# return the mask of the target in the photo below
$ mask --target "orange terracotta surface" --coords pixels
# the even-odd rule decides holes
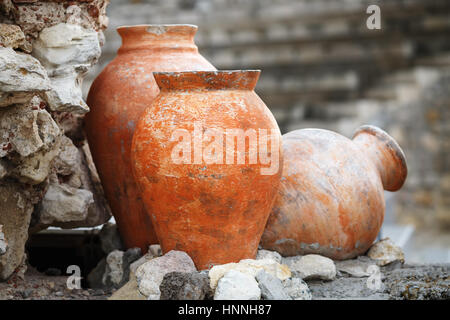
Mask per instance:
[[[375,240],[383,222],[385,207],[384,190],[397,191],[403,184],[407,175],[407,168],[404,154],[393,138],[380,129],[372,126],[362,126],[355,134],[352,140],[330,131],[318,129],[306,129],[293,131],[283,136],[284,163],[280,189],[261,241],[261,246],[266,249],[275,250],[285,256],[300,255],[315,253],[335,259],[348,259],[364,253]]]
[[[156,71],[203,70],[215,70],[215,68],[199,54],[193,40],[198,27],[189,25],[140,25],[142,26],[121,27],[116,29],[122,38],[122,44],[115,59],[104,69],[91,86],[87,101],[91,109],[85,120],[85,127],[88,140],[106,195],[126,247],[139,247],[146,253],[149,244],[159,243],[133,178],[130,160],[131,143],[136,124],[145,108],[151,105],[159,90],[152,73]]]
[[[161,93],[144,113],[136,128],[132,148],[133,165],[137,183],[141,187],[143,198],[156,230],[164,253],[173,249],[187,252],[199,269],[206,269],[213,265],[239,261],[245,258],[255,258],[259,242],[276,195],[281,175],[282,156],[281,151],[281,135],[273,115],[253,90],[259,76],[259,71],[219,71],[209,72],[155,73],[155,77],[161,89]],[[279,166],[273,175],[261,175],[261,168],[267,166],[258,162],[251,165],[247,158],[245,163],[206,163],[204,158],[198,163],[174,163],[172,152],[179,141],[171,139],[174,131],[181,129],[194,134],[195,124],[200,124],[199,131],[204,133],[209,129],[273,129],[276,142]],[[201,144],[205,149],[211,141],[204,139]],[[233,155],[237,155],[236,143],[231,151]],[[249,143],[246,143],[245,153],[249,153]],[[196,156],[192,147],[192,162]]]

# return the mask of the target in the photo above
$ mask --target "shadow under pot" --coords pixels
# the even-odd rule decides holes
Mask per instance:
[[[161,91],[151,107],[147,108],[137,126],[133,140],[132,153],[135,177],[142,191],[143,199],[152,221],[164,252],[179,250],[187,252],[199,270],[209,268],[214,265],[235,262],[248,258],[255,258],[259,242],[276,195],[281,176],[282,155],[281,150],[281,134],[273,115],[254,91],[260,71],[238,71],[159,73],[154,74]]]
[[[305,129],[293,131],[283,135],[283,147],[284,157],[283,174],[276,201],[261,240],[261,246],[265,249],[274,250],[285,256],[302,255],[314,253],[334,259],[348,259],[365,253],[375,240],[383,221],[385,209],[384,190],[395,191],[401,188],[407,176],[407,168],[404,153],[392,137],[382,130],[373,126],[362,126],[355,133],[352,140],[331,131],[318,129]]]
[[[122,39],[122,44],[116,57],[104,69],[95,80],[90,89],[87,102],[91,110],[86,116],[85,127],[88,141],[96,167],[102,182],[106,197],[116,221],[126,248],[140,247],[143,252],[147,251],[149,245],[159,243],[148,215],[145,211],[141,196],[133,177],[130,158],[131,143],[136,124],[145,109],[151,105],[159,90],[152,73],[156,71],[209,70],[216,70],[206,59],[199,54],[193,39],[198,27],[191,25],[141,25],[119,27],[117,30]]]

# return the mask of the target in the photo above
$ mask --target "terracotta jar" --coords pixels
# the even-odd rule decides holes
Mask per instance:
[[[407,175],[407,169],[405,157],[400,147],[385,131],[373,126],[362,126],[355,133],[352,140],[333,132],[319,129],[308,129],[298,130],[285,134],[283,138],[284,165],[280,189],[261,241],[262,248],[277,251],[285,256],[301,255],[312,253],[323,255],[335,259],[348,259],[364,253],[375,240],[383,222],[385,207],[384,190],[395,191],[402,187]]]
[[[253,90],[259,77],[259,71],[218,71],[209,72],[154,73],[161,92],[151,107],[147,108],[137,126],[133,140],[132,151],[133,163],[136,180],[141,189],[147,210],[150,214],[164,253],[173,249],[187,252],[199,269],[206,269],[213,265],[239,261],[245,258],[255,258],[259,242],[276,195],[281,175],[281,135],[277,124],[271,112]]]
[[[117,30],[122,39],[122,44],[115,59],[107,65],[93,83],[90,89],[87,102],[91,109],[86,117],[85,126],[89,145],[105,191],[106,196],[126,247],[139,247],[146,253],[149,244],[158,243],[157,238],[144,207],[139,193],[133,178],[130,161],[130,152],[132,137],[137,122],[145,108],[151,105],[159,90],[151,72],[158,71],[203,70],[216,70],[213,66],[199,54],[193,40],[198,27],[190,25],[139,25],[141,26],[119,27]]]

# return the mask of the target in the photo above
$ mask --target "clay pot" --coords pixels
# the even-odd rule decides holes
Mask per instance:
[[[164,252],[174,249],[187,252],[199,269],[206,269],[213,265],[239,261],[245,258],[255,258],[260,239],[275,198],[281,175],[281,135],[275,119],[264,103],[254,91],[260,71],[219,71],[209,72],[154,73],[161,92],[152,105],[144,113],[136,128],[132,148],[133,163],[136,180],[142,191],[143,198]],[[264,129],[273,136],[266,137],[270,144],[266,143],[259,129]],[[232,132],[236,133],[242,129],[238,139],[232,139]],[[266,145],[270,153],[259,152]],[[241,134],[245,131],[251,138],[246,139]],[[263,155],[270,156],[268,161],[263,160]],[[258,159],[252,158],[256,151]]]
[[[215,70],[215,68],[199,54],[193,40],[197,27],[190,25],[139,25],[141,26],[121,27],[116,29],[122,38],[122,44],[115,59],[100,73],[91,86],[87,101],[91,109],[85,120],[86,133],[93,157],[101,179],[106,196],[126,247],[139,247],[146,253],[149,244],[158,243],[157,238],[144,207],[133,178],[130,161],[130,152],[132,137],[137,122],[145,108],[151,105],[159,90],[151,72],[158,71],[201,70]]]
[[[362,126],[355,133],[352,140],[330,131],[318,129],[306,129],[294,131],[283,135],[283,148],[284,156],[283,175],[275,204],[260,243],[263,248],[277,251],[285,256],[302,255],[312,253],[323,255],[335,259],[348,259],[364,253],[375,240],[383,222],[385,207],[384,190],[395,191],[402,187],[407,175],[407,168],[404,154],[394,139],[381,129],[373,126]]]

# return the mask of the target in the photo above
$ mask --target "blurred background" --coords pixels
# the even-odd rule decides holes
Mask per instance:
[[[115,28],[122,25],[149,24],[194,24],[200,26],[195,40],[201,53],[219,69],[262,69],[262,74],[256,91],[273,112],[283,133],[297,129],[310,127],[329,129],[349,137],[357,127],[366,123],[381,127],[394,137],[406,153],[409,170],[409,176],[402,190],[395,193],[386,193],[387,209],[385,220],[380,237],[389,237],[404,249],[407,262],[450,262],[450,0],[374,0],[370,1],[356,0],[112,0],[107,9],[109,20],[101,61],[88,76],[84,85],[86,95],[92,81],[105,65],[114,58],[121,42]],[[377,4],[381,10],[381,29],[369,30],[366,25],[368,5]]]

